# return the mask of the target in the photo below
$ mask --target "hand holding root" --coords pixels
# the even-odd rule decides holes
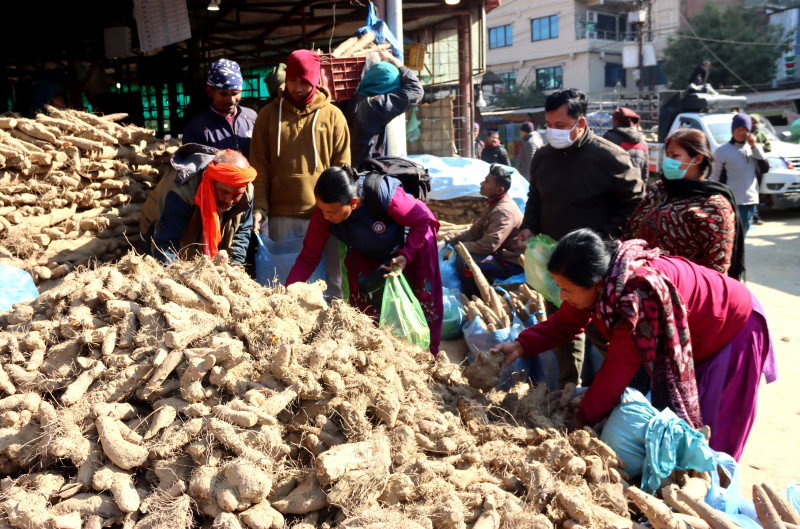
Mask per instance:
[[[400,254],[392,258],[389,263],[389,266],[381,265],[381,268],[389,272],[383,276],[386,278],[391,277],[395,277],[400,276],[408,263],[408,259],[404,255]]]
[[[501,343],[492,348],[489,352],[491,354],[497,354],[502,353],[504,356],[502,367],[503,369],[507,367],[516,360],[523,357],[523,349],[521,344],[517,341],[513,341],[511,342]]]

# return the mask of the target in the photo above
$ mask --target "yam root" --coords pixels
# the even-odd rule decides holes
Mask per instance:
[[[767,494],[759,484],[753,484],[753,499],[755,506],[756,513],[761,524],[764,529],[785,529],[785,526],[778,513]]]

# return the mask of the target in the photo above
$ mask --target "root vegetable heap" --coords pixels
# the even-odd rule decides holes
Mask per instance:
[[[115,123],[127,115],[96,116],[85,112],[47,107],[48,115],[40,114],[34,119],[0,116],[0,262],[27,269],[36,283],[63,276],[70,270],[87,264],[90,259],[118,259],[138,238],[139,211],[144,200],[169,165],[169,158],[180,143],[176,140],[167,142],[154,139],[155,131]]]
[[[322,298],[322,284],[264,288],[253,282],[239,269],[201,259],[163,267],[151,258],[129,254],[116,264],[74,272],[34,302],[20,303],[0,317],[0,464],[0,511],[7,526],[30,529],[120,526],[127,528],[186,528],[206,522],[216,527],[264,529],[285,527],[421,527],[438,529],[520,527],[548,529],[558,526],[632,528],[620,461],[608,447],[584,430],[565,435],[558,430],[576,403],[569,392],[548,394],[543,386],[516,385],[508,392],[477,390],[466,383],[458,366],[439,360],[374,327],[369,319],[338,301],[329,307]],[[478,377],[493,364],[482,360],[469,376]]]

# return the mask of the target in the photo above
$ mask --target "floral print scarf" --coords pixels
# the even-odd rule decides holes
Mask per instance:
[[[633,326],[632,336],[633,342],[651,379],[652,403],[658,410],[668,407],[695,428],[703,426],[700,410],[686,307],[678,290],[665,275],[647,266],[648,262],[659,257],[661,250],[648,248],[644,240],[635,239],[621,243],[610,274],[606,278],[596,308],[597,314],[608,328],[612,329],[622,319],[630,321]]]

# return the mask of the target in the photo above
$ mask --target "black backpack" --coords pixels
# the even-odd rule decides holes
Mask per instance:
[[[367,173],[364,183],[364,202],[373,217],[384,222],[389,221],[390,217],[380,203],[380,185],[384,176],[390,176],[399,180],[404,190],[421,201],[426,202],[431,189],[430,176],[427,169],[417,162],[407,158],[387,156],[388,157],[370,158],[364,159],[359,168],[360,172]]]

